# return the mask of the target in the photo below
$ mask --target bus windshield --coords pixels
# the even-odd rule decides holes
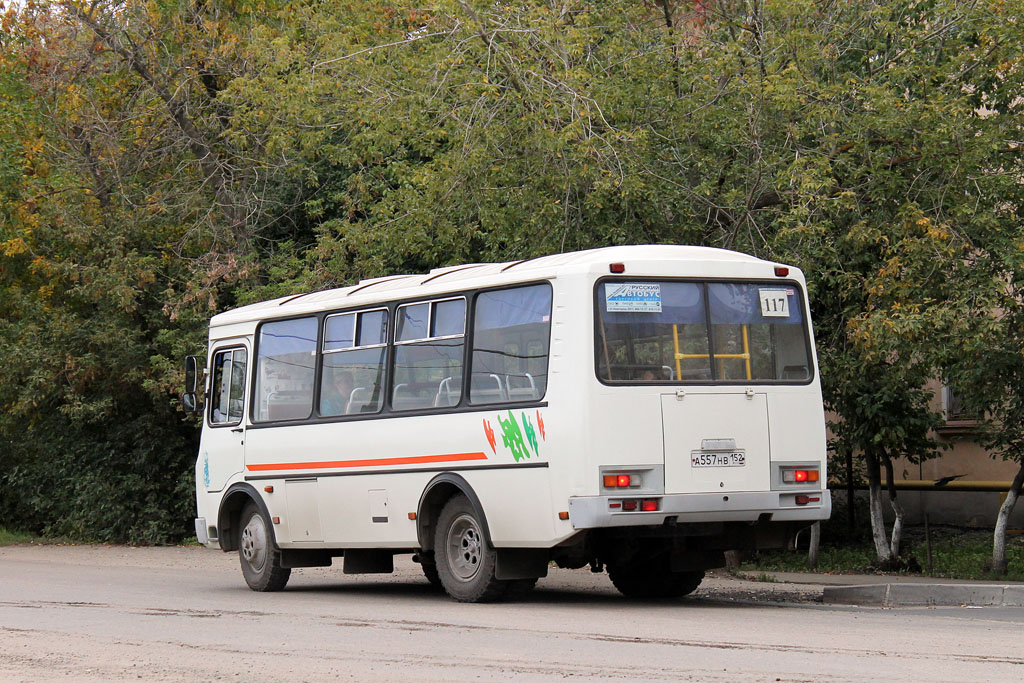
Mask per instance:
[[[801,292],[794,282],[755,282],[652,280],[605,280],[597,284],[597,315],[596,348],[598,379],[610,383],[805,383],[811,380],[810,350]]]

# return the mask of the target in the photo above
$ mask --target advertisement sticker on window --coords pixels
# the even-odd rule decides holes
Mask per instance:
[[[610,283],[605,286],[606,312],[637,312],[658,313],[662,312],[661,285],[657,283]]]

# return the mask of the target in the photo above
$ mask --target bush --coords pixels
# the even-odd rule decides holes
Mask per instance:
[[[195,457],[195,429],[178,420],[171,408],[142,403],[133,419],[121,421],[112,418],[86,425],[70,421],[57,413],[8,439],[9,448],[1,460],[9,460],[12,465],[0,467],[0,517],[6,526],[47,537],[64,536],[84,541],[143,544],[175,543],[193,532],[192,463]]]

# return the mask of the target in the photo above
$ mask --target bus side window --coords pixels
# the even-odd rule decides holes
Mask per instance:
[[[301,419],[309,417],[312,410],[318,323],[315,317],[263,323],[259,330],[256,376],[256,403],[255,420],[262,421]]]
[[[392,408],[397,411],[456,406],[461,400],[463,354],[465,338],[466,301],[464,297],[404,305],[399,307],[396,316],[396,332],[394,356],[394,387],[392,395]]]
[[[388,316],[386,308],[364,311],[328,316],[325,323],[323,346],[323,369],[321,383],[319,413],[323,416],[379,412],[383,400],[382,391],[385,364]]]
[[[552,294],[550,285],[543,284],[480,293],[475,300],[475,316],[470,388],[470,401],[476,405],[514,401],[540,400],[546,394],[546,387]]]

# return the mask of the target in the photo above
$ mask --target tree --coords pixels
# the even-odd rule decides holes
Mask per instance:
[[[957,391],[967,409],[988,419],[976,438],[996,455],[1021,464],[996,519],[992,567],[997,573],[1006,571],[1005,528],[1024,479],[1024,346],[1021,280],[1024,237],[1019,219],[1024,193],[1021,149],[1022,61],[1017,48],[1024,36],[1015,18],[1023,8],[1017,3],[985,3],[959,7],[955,3],[936,19],[945,32],[928,69],[922,68],[919,89],[940,115],[922,120],[921,129],[936,132],[914,148],[923,172],[944,176],[935,193],[917,193],[905,208],[886,247],[885,262],[867,282],[871,302],[855,323],[855,336],[878,357],[890,354],[896,349],[909,349]]]
[[[158,483],[124,505],[129,517],[186,494],[196,431],[173,407],[180,356],[201,346],[206,317],[240,303],[377,276],[469,261],[504,260],[608,244],[658,242],[716,245],[799,264],[809,275],[827,404],[836,416],[833,432],[846,448],[865,453],[875,483],[896,454],[927,458],[934,450],[926,431],[935,422],[920,387],[936,361],[882,316],[906,238],[923,217],[936,225],[969,216],[974,203],[998,207],[995,184],[971,189],[979,174],[1018,163],[992,119],[973,115],[994,91],[1016,85],[1014,3],[943,0],[854,3],[769,0],[562,2],[539,0],[506,5],[470,0],[440,0],[428,7],[348,0],[307,3],[288,0],[173,0],[164,3],[45,0],[9,15],[1,37],[0,120],[2,235],[0,385],[0,435],[16,445],[0,476],[26,492],[59,485],[46,453],[61,452],[67,472],[88,471],[94,482],[159,473]],[[85,514],[65,515],[42,499],[4,498],[34,527],[81,524]],[[115,509],[95,537],[137,537],[146,524],[117,528]],[[898,553],[898,522],[891,542],[876,532],[881,560]],[[160,515],[160,539],[182,532]],[[132,439],[133,430],[151,432],[159,447]],[[872,506],[881,529],[881,492],[875,484]],[[69,497],[91,501],[85,484]]]
[[[233,36],[252,23],[245,14],[212,3],[146,4],[43,2],[6,14],[2,47],[5,120],[0,139],[5,152],[5,191],[0,208],[4,260],[0,275],[6,316],[1,324],[0,400],[5,410],[0,429],[9,444],[2,473],[6,519],[36,530],[112,540],[167,540],[187,532],[191,465],[197,438],[193,423],[177,413],[172,396],[180,381],[179,358],[201,344],[206,317],[240,282],[254,277],[259,241],[288,216],[280,198],[289,188],[282,182],[256,196],[272,164],[254,164],[226,135],[225,112],[217,98],[226,63],[244,64],[245,55],[232,52]]]

